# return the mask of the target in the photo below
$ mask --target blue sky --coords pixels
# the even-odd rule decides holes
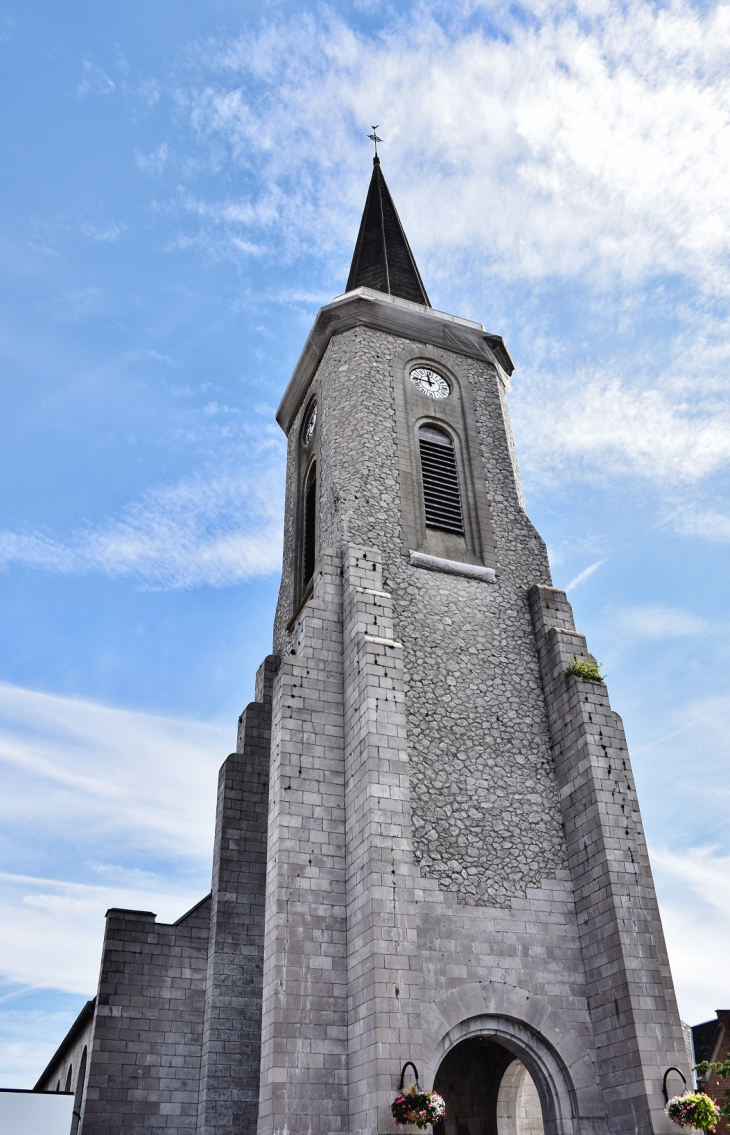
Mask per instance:
[[[529,513],[548,543],[556,585],[568,587],[578,623],[608,674],[611,697],[626,724],[683,1017],[694,1023],[729,1004],[730,824],[727,558],[730,541],[730,255],[729,7],[682,3],[386,4],[373,0],[325,5],[155,0],[57,5],[44,0],[0,9],[0,71],[4,175],[0,189],[0,342],[4,411],[0,419],[0,756],[5,790],[0,801],[0,1084],[31,1085],[95,983],[105,908],[137,906],[174,919],[208,890],[216,769],[234,743],[236,716],[252,696],[254,670],[268,650],[278,579],[284,448],[273,414],[318,307],[343,289],[370,174],[369,128],[379,122],[383,166],[434,306],[481,321],[505,338],[516,364],[511,405]]]

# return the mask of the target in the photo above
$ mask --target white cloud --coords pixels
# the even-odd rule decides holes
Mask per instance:
[[[88,59],[82,61],[83,77],[77,85],[77,95],[81,98],[90,93],[103,94],[111,94],[116,88],[116,84],[103,69]]]
[[[123,231],[125,226],[120,224],[112,223],[100,227],[95,225],[90,222],[82,222],[79,227],[82,234],[95,241],[112,243],[116,242]]]
[[[210,854],[217,768],[233,744],[232,730],[191,720],[166,718],[0,683],[0,762],[4,769],[4,791],[0,799],[0,814],[5,825],[28,827],[43,835],[44,843],[73,837],[99,849],[116,840],[125,847],[144,847],[150,853],[195,861]]]
[[[214,416],[232,414],[240,414],[240,408],[232,408],[225,404],[222,405],[215,401],[213,401],[206,404],[201,411],[207,416]]]
[[[603,559],[593,563],[583,570],[573,579],[567,585],[565,590],[570,591],[592,576],[607,560]]]
[[[95,315],[105,314],[108,310],[108,303],[101,289],[95,286],[90,286],[80,289],[65,291],[49,300],[45,306],[46,313],[55,321],[61,323],[79,323]]]
[[[652,639],[656,640],[695,636],[707,634],[710,628],[706,621],[685,611],[658,605],[638,605],[622,608],[613,613],[611,618],[612,626],[622,634],[631,638]]]
[[[163,922],[177,919],[207,892],[212,851],[217,771],[233,744],[233,730],[201,722],[161,717],[0,684],[0,765],[4,789],[0,801],[0,823],[14,846],[26,849],[27,861],[41,865],[42,876],[21,872],[0,874],[0,971],[6,981],[32,987],[52,988],[89,995],[95,988],[105,911],[110,906],[153,910]],[[160,873],[147,869],[149,864],[161,864]]]
[[[222,206],[245,229],[267,229],[273,215],[285,241],[351,243],[362,196],[363,140],[375,115],[385,139],[383,157],[415,247],[432,251],[450,272],[455,254],[470,261],[473,276],[481,263],[507,279],[587,276],[596,281],[638,281],[660,273],[685,275],[701,288],[726,293],[730,287],[726,217],[730,179],[730,96],[725,79],[730,23],[726,6],[699,11],[686,2],[662,8],[636,2],[598,9],[569,5],[534,5],[527,19],[489,6],[499,34],[492,36],[474,27],[465,35],[461,7],[441,26],[426,7],[399,19],[381,36],[359,35],[330,12],[265,27],[259,35],[200,49],[210,77],[206,85],[187,98],[194,124],[204,139],[224,139],[236,161],[261,170],[263,189],[251,199]]]
[[[701,507],[683,506],[673,512],[669,520],[680,534],[690,537],[700,538],[712,543],[730,543],[730,516],[713,509],[705,509]]]
[[[724,222],[730,201],[730,89],[726,81],[730,8],[721,4],[700,9],[684,1],[661,7],[633,0],[621,6],[535,2],[526,10],[488,4],[484,31],[474,17],[479,5],[422,5],[404,12],[375,35],[361,34],[328,9],[230,40],[206,41],[199,49],[201,85],[177,90],[210,163],[218,170],[229,160],[248,169],[246,195],[213,201],[187,191],[180,204],[201,223],[196,235],[182,234],[178,246],[276,253],[280,261],[304,252],[325,257],[329,272],[345,273],[364,199],[365,134],[379,121],[384,168],[435,303],[444,295],[466,315],[514,284],[540,289],[549,301],[551,287],[588,289],[581,311],[596,327],[575,330],[589,340],[598,326],[625,329],[672,315],[673,352],[643,344],[641,358],[617,358],[578,374],[566,344],[553,344],[554,358],[538,359],[544,329],[535,329],[533,358],[516,387],[515,426],[525,471],[544,482],[559,476],[598,483],[637,476],[670,497],[678,485],[692,485],[730,467],[730,413],[727,404],[730,231]]]
[[[728,802],[730,798],[728,719],[730,700],[726,697],[705,698],[684,705],[680,694],[669,692],[654,710],[654,731],[644,727],[645,744],[633,746],[634,772],[639,783],[653,871],[680,1010],[684,1019],[693,1024],[712,1018],[715,1010],[730,1004],[730,977],[726,963],[730,921],[730,889],[726,883],[730,875],[730,831]]]
[[[218,468],[148,492],[141,499],[126,506],[120,519],[81,530],[64,542],[39,531],[22,533],[0,531],[0,567],[16,563],[49,571],[81,574],[96,570],[114,577],[130,577],[161,588],[182,588],[202,585],[225,586],[279,570],[281,562],[281,535],[283,504],[283,475],[279,466],[256,469],[252,450],[240,469]]]
[[[160,87],[158,82],[153,79],[148,79],[140,82],[135,93],[147,107],[151,108],[159,101],[160,95]]]
[[[526,472],[543,472],[547,463],[554,474],[559,471],[570,475],[587,477],[597,483],[606,477],[638,477],[662,486],[694,483],[730,466],[730,409],[716,397],[705,394],[700,386],[690,398],[669,389],[668,380],[652,389],[640,389],[617,377],[586,376],[564,381],[547,381],[537,395],[537,382],[531,380],[519,392],[515,415],[515,427]]]
[[[730,716],[730,697],[712,696],[688,701],[668,696],[657,688],[653,711],[654,723],[650,730],[644,723],[643,743],[634,751],[647,754],[637,770],[637,777],[644,777],[651,793],[647,805],[655,811],[665,830],[686,842],[715,844],[726,848],[730,847],[730,812],[726,803],[730,798],[730,739],[726,725]],[[721,638],[718,651],[708,652],[706,657],[696,651],[687,654],[695,666],[704,662],[708,675],[712,670],[724,672],[724,655]],[[656,679],[663,685],[664,675],[660,668]],[[650,683],[644,689],[653,690]]]
[[[90,996],[95,992],[101,953],[105,911],[111,907],[153,911],[161,922],[175,921],[204,896],[205,892],[160,885],[156,888],[97,887],[53,880],[0,873],[0,954],[3,974],[7,981],[35,988],[55,989]]]
[[[137,166],[143,173],[157,178],[161,177],[167,165],[169,157],[168,147],[166,143],[162,141],[155,151],[145,155],[135,150],[135,162]]]
[[[663,925],[682,1018],[692,1024],[714,1018],[715,1010],[730,1005],[730,977],[725,962],[730,931],[730,856],[720,854],[716,848],[696,847],[681,851],[652,847],[651,860],[660,899]]]
[[[0,1011],[0,1062],[2,1086],[11,1088],[32,1087],[73,1021],[75,1014],[57,1010],[22,1007],[3,1007]],[[79,996],[77,1011],[82,1007],[83,999]]]

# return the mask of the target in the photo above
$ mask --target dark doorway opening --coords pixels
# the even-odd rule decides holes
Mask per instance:
[[[486,1037],[478,1037],[463,1041],[454,1047],[444,1059],[435,1078],[434,1089],[446,1099],[446,1114],[444,1120],[434,1127],[434,1135],[544,1135],[542,1109],[535,1084],[527,1068],[513,1053],[500,1044]]]

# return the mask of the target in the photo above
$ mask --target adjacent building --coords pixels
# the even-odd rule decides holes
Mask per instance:
[[[694,1054],[694,1062],[698,1064],[704,1061],[711,1063],[719,1063],[730,1059],[730,1010],[717,1010],[715,1019],[692,1026],[692,1043]],[[725,1092],[730,1090],[730,1078],[720,1078],[714,1072],[704,1074],[698,1073],[696,1078],[698,1089],[708,1094],[722,1105],[726,1103]],[[730,1123],[724,1116],[719,1122],[716,1129],[716,1135],[728,1135],[730,1131]]]

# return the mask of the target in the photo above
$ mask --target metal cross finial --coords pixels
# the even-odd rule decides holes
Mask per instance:
[[[374,142],[375,150],[375,155],[377,158],[377,146],[378,142],[382,142],[384,140],[382,138],[378,137],[376,132],[378,128],[377,126],[372,126],[373,133],[367,136]]]

